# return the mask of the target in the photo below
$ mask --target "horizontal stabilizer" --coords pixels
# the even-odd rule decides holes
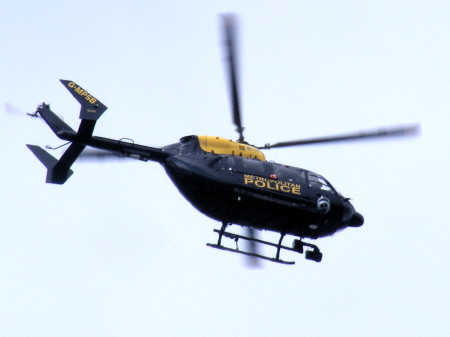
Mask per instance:
[[[57,164],[58,160],[52,156],[50,154],[40,147],[36,145],[32,145],[28,144],[26,145],[41,162],[47,169],[53,169],[53,167]]]
[[[107,110],[107,107],[96,98],[90,94],[80,86],[73,81],[65,80],[60,80],[63,85],[67,88],[74,97],[81,105],[80,116],[79,118],[85,120],[91,120],[95,121],[99,119],[102,114]]]

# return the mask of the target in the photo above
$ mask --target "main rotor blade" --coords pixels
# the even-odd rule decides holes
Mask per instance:
[[[247,243],[247,248],[249,253],[254,254],[252,255],[247,255],[246,258],[246,262],[248,267],[254,268],[258,268],[260,267],[260,263],[259,258],[255,256],[259,254],[259,250],[256,242],[250,239]],[[246,227],[247,231],[246,235],[250,238],[255,239],[257,238],[257,234],[254,228],[250,227]]]
[[[243,131],[244,129],[242,125],[241,119],[239,95],[238,82],[237,78],[238,74],[236,62],[237,54],[236,50],[237,38],[237,17],[233,14],[222,14],[223,33],[225,46],[225,51],[228,64],[227,71],[230,90],[231,101],[233,118],[233,122],[237,128],[236,130],[239,134],[239,139],[237,140],[241,142],[244,140]]]
[[[124,160],[125,157],[118,153],[115,153],[108,151],[101,150],[89,148],[83,151],[79,156],[79,161],[88,162],[100,162],[120,160]]]
[[[267,144],[261,147],[258,147],[258,149],[267,149],[276,148],[305,145],[323,143],[338,142],[342,141],[359,140],[374,138],[390,137],[409,136],[413,136],[418,134],[421,126],[417,124],[417,125],[382,128],[375,130],[371,130],[363,131],[341,135],[314,138],[302,140],[291,141],[275,143],[276,144]]]

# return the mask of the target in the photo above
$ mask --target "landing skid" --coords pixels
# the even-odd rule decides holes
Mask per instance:
[[[292,265],[296,263],[293,261],[288,261],[280,259],[280,253],[281,249],[296,252],[302,254],[304,253],[304,247],[308,247],[313,250],[305,250],[305,258],[319,263],[322,259],[322,254],[317,246],[309,243],[304,242],[298,239],[294,240],[293,247],[290,247],[282,245],[282,241],[285,235],[286,234],[281,234],[280,238],[278,243],[275,243],[233,233],[224,230],[229,225],[224,223],[220,230],[214,229],[214,233],[218,233],[218,240],[217,244],[207,243],[207,246],[214,248],[237,253],[245,255],[259,258],[273,262]],[[274,247],[277,249],[275,258],[255,253],[240,250],[237,243],[239,239],[250,241]],[[234,240],[236,244],[236,248],[230,248],[222,245],[222,237],[225,237]]]
[[[285,264],[295,264],[295,262],[293,261],[287,261],[266,256],[254,253],[246,252],[247,251],[242,251],[238,249],[229,248],[224,246],[215,244],[207,243],[207,246],[214,248],[220,249],[245,255],[255,257],[274,262]]]

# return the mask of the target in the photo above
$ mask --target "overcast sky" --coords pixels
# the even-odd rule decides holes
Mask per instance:
[[[212,230],[221,225],[197,212],[179,193],[158,164],[137,162],[75,163],[73,176],[62,186],[45,184],[45,169],[24,144],[59,146],[61,142],[43,122],[13,112],[0,114],[2,157],[0,168],[1,199],[0,242],[0,335],[9,337],[72,336],[318,336],[449,336],[449,254],[450,104],[450,2],[446,1],[158,1],[18,1],[3,1],[0,13],[0,101],[30,113],[44,100],[74,128],[78,127],[79,106],[58,79],[74,80],[109,107],[93,133],[115,139],[127,137],[142,145],[162,146],[177,142],[181,136],[203,133],[236,139],[230,112],[219,29],[219,12],[237,12],[240,19],[240,70],[243,118],[246,139],[256,145],[400,124],[421,123],[421,136],[414,138],[272,150],[265,152],[270,160],[315,171],[325,176],[365,216],[365,225],[316,241],[325,256],[319,264],[304,259],[302,255],[287,252],[284,257],[297,261],[293,267],[263,261],[261,269],[249,269],[243,256],[209,248],[204,243],[217,240]],[[260,233],[261,237],[277,241],[277,235]]]

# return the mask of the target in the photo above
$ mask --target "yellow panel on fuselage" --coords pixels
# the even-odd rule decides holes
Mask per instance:
[[[246,144],[240,143],[224,138],[213,136],[198,136],[200,146],[204,151],[216,154],[232,155],[237,156],[265,161],[265,156],[261,151],[254,147]]]

